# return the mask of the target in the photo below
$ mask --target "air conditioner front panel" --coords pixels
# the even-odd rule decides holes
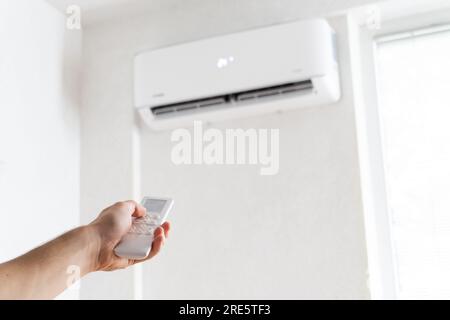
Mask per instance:
[[[312,20],[268,27],[169,47],[142,53],[135,57],[135,103],[138,108],[166,105],[180,102],[213,97],[286,83],[308,80],[328,74],[336,67],[335,55],[332,38],[334,32],[324,20]]]

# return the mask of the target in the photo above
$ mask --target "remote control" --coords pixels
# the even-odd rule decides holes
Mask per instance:
[[[142,201],[142,205],[146,208],[147,212],[146,216],[139,218],[133,218],[132,226],[128,233],[122,238],[120,242],[114,250],[116,255],[120,257],[137,260],[143,260],[149,255],[153,242],[155,230],[164,223],[174,203],[173,199],[146,197]]]

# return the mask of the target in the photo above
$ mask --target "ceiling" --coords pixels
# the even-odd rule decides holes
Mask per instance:
[[[80,0],[76,1],[68,0],[47,0],[48,2],[53,4],[56,7],[61,10],[63,10],[69,6],[73,4],[79,5],[84,10],[89,11],[101,8],[119,6],[133,1],[127,0]]]
[[[83,25],[90,25],[95,23],[120,17],[130,16],[145,12],[170,6],[171,4],[182,1],[172,0],[45,0],[62,12],[65,12],[70,5],[77,5],[81,7]]]
[[[175,12],[195,11],[204,12],[222,11],[226,15],[236,15],[241,19],[256,18],[253,16],[272,10],[279,11],[291,19],[320,15],[327,15],[351,8],[363,6],[375,2],[380,4],[383,14],[387,19],[398,15],[415,13],[434,10],[450,6],[450,0],[45,0],[64,13],[67,7],[74,4],[79,5],[82,11],[82,24],[87,26],[107,20],[118,19],[165,10],[171,10]]]
[[[232,14],[237,14],[242,16],[258,14],[258,11],[264,10],[269,11],[274,9],[285,8],[294,13],[298,13],[299,17],[303,17],[307,13],[318,14],[316,13],[328,14],[334,11],[347,9],[353,7],[383,0],[45,0],[49,3],[64,13],[68,6],[75,4],[80,6],[82,11],[82,20],[84,26],[94,24],[106,20],[117,19],[145,13],[155,12],[159,10],[172,10],[176,11],[193,10],[207,8],[218,8],[222,11]]]
[[[401,17],[406,16],[410,16],[423,13],[439,11],[448,10],[450,7],[450,0],[391,0],[383,3],[382,9],[383,17],[387,20]]]

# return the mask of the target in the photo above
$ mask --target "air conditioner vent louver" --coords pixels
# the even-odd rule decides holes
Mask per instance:
[[[165,105],[150,108],[155,117],[173,115],[176,113],[196,112],[210,108],[213,108],[221,106],[233,106],[245,102],[267,99],[276,96],[280,96],[304,93],[310,93],[314,87],[311,80],[307,80],[298,82],[263,88],[254,90],[235,93],[221,96],[184,102],[175,104]]]
[[[155,107],[151,108],[152,113],[156,116],[164,115],[174,113],[192,111],[199,109],[218,106],[226,103],[226,97],[215,97],[213,98],[204,99],[168,105]]]
[[[235,99],[238,101],[251,100],[274,96],[282,95],[290,93],[299,92],[303,92],[312,90],[313,86],[312,81],[304,81],[298,82],[277,86],[266,88],[249,91],[237,94]]]

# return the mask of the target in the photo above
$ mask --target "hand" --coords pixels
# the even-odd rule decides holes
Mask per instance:
[[[136,260],[118,257],[114,254],[114,249],[120,241],[123,236],[128,232],[132,224],[132,217],[139,218],[145,216],[146,212],[145,208],[134,201],[120,202],[102,211],[98,218],[89,225],[94,231],[98,237],[98,253],[96,259],[97,261],[95,271],[112,271],[118,269],[123,269],[143,261],[149,260],[159,253],[169,233],[170,228],[170,224],[167,222],[155,230],[152,248],[147,258],[143,260]]]

